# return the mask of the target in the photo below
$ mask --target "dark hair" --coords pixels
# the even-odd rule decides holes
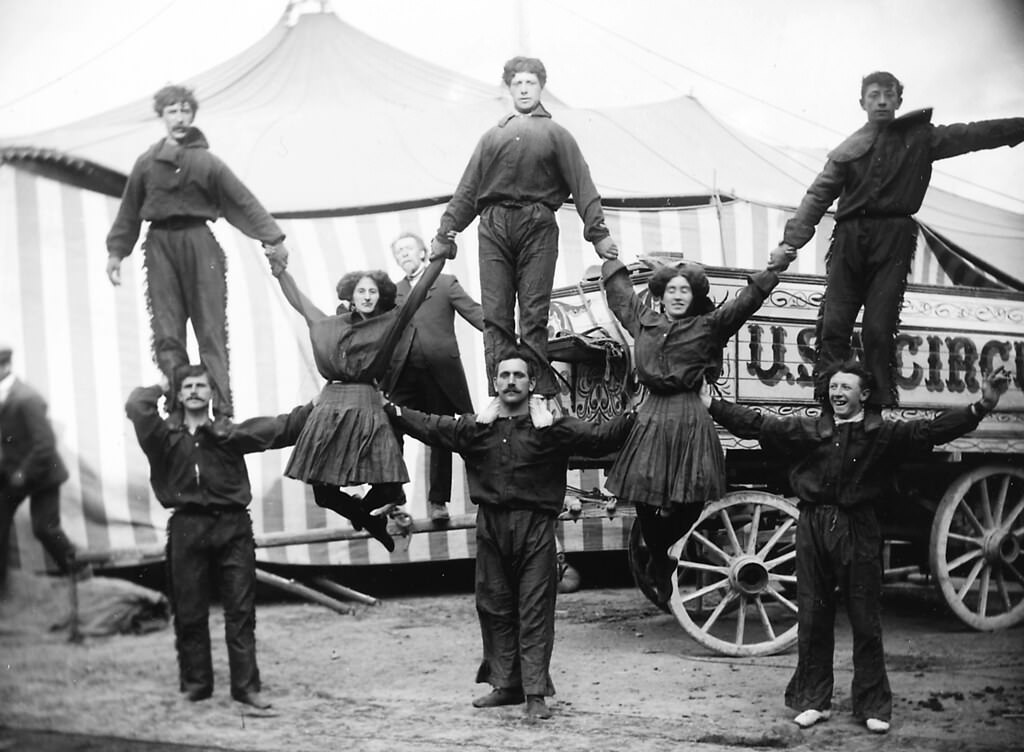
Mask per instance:
[[[506,87],[510,85],[513,78],[518,72],[527,72],[536,75],[542,88],[546,86],[546,80],[547,76],[545,66],[538,58],[534,58],[522,56],[516,56],[507,61],[504,66],[502,77],[503,82]]]
[[[12,360],[12,348],[5,345],[0,345],[0,366],[9,366]]]
[[[154,109],[158,116],[162,116],[164,108],[179,103],[185,103],[189,104],[192,110],[193,114],[197,113],[199,108],[198,102],[192,89],[179,85],[166,85],[154,94],[153,103]]]
[[[676,277],[681,276],[687,279],[693,293],[693,299],[685,315],[690,316],[703,315],[711,312],[716,307],[709,297],[710,285],[706,274],[702,266],[693,262],[681,262],[674,265],[660,267],[654,271],[648,282],[648,287],[652,296],[660,300],[664,295],[665,290],[669,282]]]
[[[865,92],[868,87],[873,84],[877,84],[883,87],[895,87],[898,98],[902,99],[903,93],[903,85],[894,75],[886,71],[875,71],[867,75],[862,79],[861,88],[861,98],[863,98]]]
[[[843,373],[857,376],[860,383],[861,391],[865,390],[874,391],[876,384],[873,374],[866,369],[861,362],[855,359],[851,359],[833,366],[826,373],[826,385],[830,382],[833,376],[839,373]]]
[[[196,377],[206,375],[209,379],[209,373],[207,368],[203,363],[195,364],[186,363],[175,368],[174,373],[174,378],[176,389],[180,389],[181,385],[186,378]]]
[[[501,362],[512,359],[519,359],[525,362],[528,377],[532,378],[536,378],[538,373],[538,367],[536,359],[522,347],[508,347],[500,352],[495,362],[496,375],[497,371],[497,367]]]
[[[398,289],[385,272],[380,270],[371,270],[369,271],[356,271],[345,274],[339,281],[336,288],[339,300],[343,300],[351,303],[354,290],[359,281],[366,277],[371,278],[378,287],[379,299],[374,314],[384,313],[394,308]]]
[[[421,236],[415,233],[409,232],[403,232],[392,242],[390,247],[393,253],[397,244],[397,243],[406,238],[413,239],[417,244],[421,251],[426,252],[427,248],[425,243]]]

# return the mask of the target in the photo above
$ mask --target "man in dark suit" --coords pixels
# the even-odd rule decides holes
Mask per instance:
[[[474,412],[454,328],[454,317],[456,312],[478,330],[483,330],[483,312],[480,304],[468,295],[453,275],[441,274],[431,288],[426,299],[416,313],[392,360],[387,390],[393,402],[432,414],[449,415]],[[394,258],[406,275],[397,284],[397,300],[399,304],[407,297],[425,269],[428,251],[422,239],[413,233],[404,233],[393,242],[391,248]],[[432,521],[443,522],[449,518],[447,504],[451,496],[451,452],[432,448],[430,455],[430,479],[428,493],[428,505]]]
[[[46,402],[37,391],[14,375],[12,369],[12,348],[0,344],[0,589],[5,583],[10,532],[17,507],[27,497],[31,497],[30,508],[33,532],[62,572],[69,572],[76,549],[60,526],[60,486],[68,477],[68,472],[56,450],[56,440],[48,418]]]

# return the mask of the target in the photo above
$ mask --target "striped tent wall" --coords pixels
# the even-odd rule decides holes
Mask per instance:
[[[90,550],[159,550],[164,541],[167,512],[155,501],[148,483],[148,466],[123,411],[124,400],[133,387],[156,382],[160,376],[151,359],[141,249],[123,263],[123,285],[113,289],[104,273],[105,237],[117,210],[118,201],[7,166],[0,166],[0,337],[15,347],[15,372],[44,394],[71,479],[62,487],[62,520],[73,541]],[[213,229],[228,257],[231,374],[238,417],[281,413],[314,397],[323,382],[314,368],[305,324],[285,302],[257,244],[221,221]],[[647,211],[607,210],[609,226],[627,260],[651,253],[680,251],[709,265],[762,267],[788,216],[786,211],[741,202],[721,206]],[[436,227],[443,206],[334,218],[282,220],[292,254],[290,270],[311,299],[326,312],[336,307],[335,282],[347,270],[380,268],[398,276],[388,245],[400,232],[411,231],[428,238]],[[371,564],[466,558],[474,556],[472,531],[454,530],[415,535],[391,555],[375,542],[359,540],[259,549],[260,560],[296,564]],[[251,512],[257,534],[341,527],[347,522],[315,506],[305,486],[282,476],[288,449],[248,457],[254,496]],[[561,246],[555,285],[572,286],[598,261],[571,206],[559,211]],[[587,520],[560,526],[566,551],[625,547],[629,519]],[[478,406],[487,398],[481,335],[459,318],[457,330],[471,391]],[[427,448],[407,440],[406,458],[412,480],[407,490],[410,514],[419,519],[426,517]],[[16,516],[11,565],[40,570],[48,564],[32,535],[27,503]],[[459,254],[448,266],[474,298],[479,296],[475,225],[459,236]],[[801,253],[796,271],[821,274],[830,228],[823,225],[815,242]],[[456,456],[451,513],[472,512],[461,462]],[[949,283],[928,253],[917,253],[914,281]],[[597,470],[570,471],[569,485],[588,489],[602,484]]]

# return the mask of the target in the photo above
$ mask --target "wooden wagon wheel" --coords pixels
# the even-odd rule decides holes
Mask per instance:
[[[1007,628],[1024,620],[1024,468],[992,465],[978,468],[961,476],[950,486],[939,505],[933,521],[930,542],[931,570],[942,595],[955,614],[969,626],[984,631]]]
[[[798,512],[795,506],[778,496],[759,491],[745,490],[731,493],[706,507],[692,529],[671,547],[669,554],[678,560],[676,576],[672,578],[671,610],[686,632],[699,643],[721,654],[735,656],[766,655],[785,651],[797,640],[797,605],[783,590],[795,585],[795,535]],[[709,613],[691,606],[711,595],[717,596],[718,603]],[[696,579],[700,584],[692,591],[680,587],[681,582]],[[691,551],[698,551],[701,557],[689,560],[682,554]]]

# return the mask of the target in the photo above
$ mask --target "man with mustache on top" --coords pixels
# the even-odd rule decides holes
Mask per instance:
[[[191,321],[202,362],[207,366],[214,394],[213,409],[216,430],[223,432],[234,413],[230,386],[226,306],[227,298],[225,254],[207,225],[222,216],[244,234],[261,242],[269,261],[284,268],[289,254],[283,243],[285,236],[277,222],[227,166],[210,152],[205,135],[192,124],[199,106],[191,88],[169,84],[154,94],[154,107],[168,134],[138,158],[125,185],[119,210],[107,238],[108,257],[106,272],[113,286],[121,285],[121,261],[133,252],[143,219],[150,223],[143,246],[155,362],[169,382],[166,405],[175,420],[180,420],[175,371],[189,362],[186,346],[186,322]]]
[[[459,453],[465,461],[471,500],[477,505],[475,594],[483,646],[483,658],[476,681],[493,685],[493,691],[472,701],[475,708],[484,708],[527,703],[526,712],[530,719],[545,719],[552,716],[544,698],[555,693],[548,669],[553,648],[557,571],[555,524],[565,498],[565,480],[570,455],[601,456],[619,448],[632,427],[635,415],[629,412],[601,425],[561,416],[542,429],[536,426],[528,404],[536,385],[538,367],[529,354],[509,349],[497,361],[493,385],[498,398],[479,414],[455,417],[430,415],[389,403],[385,406],[396,428],[425,443]]]

